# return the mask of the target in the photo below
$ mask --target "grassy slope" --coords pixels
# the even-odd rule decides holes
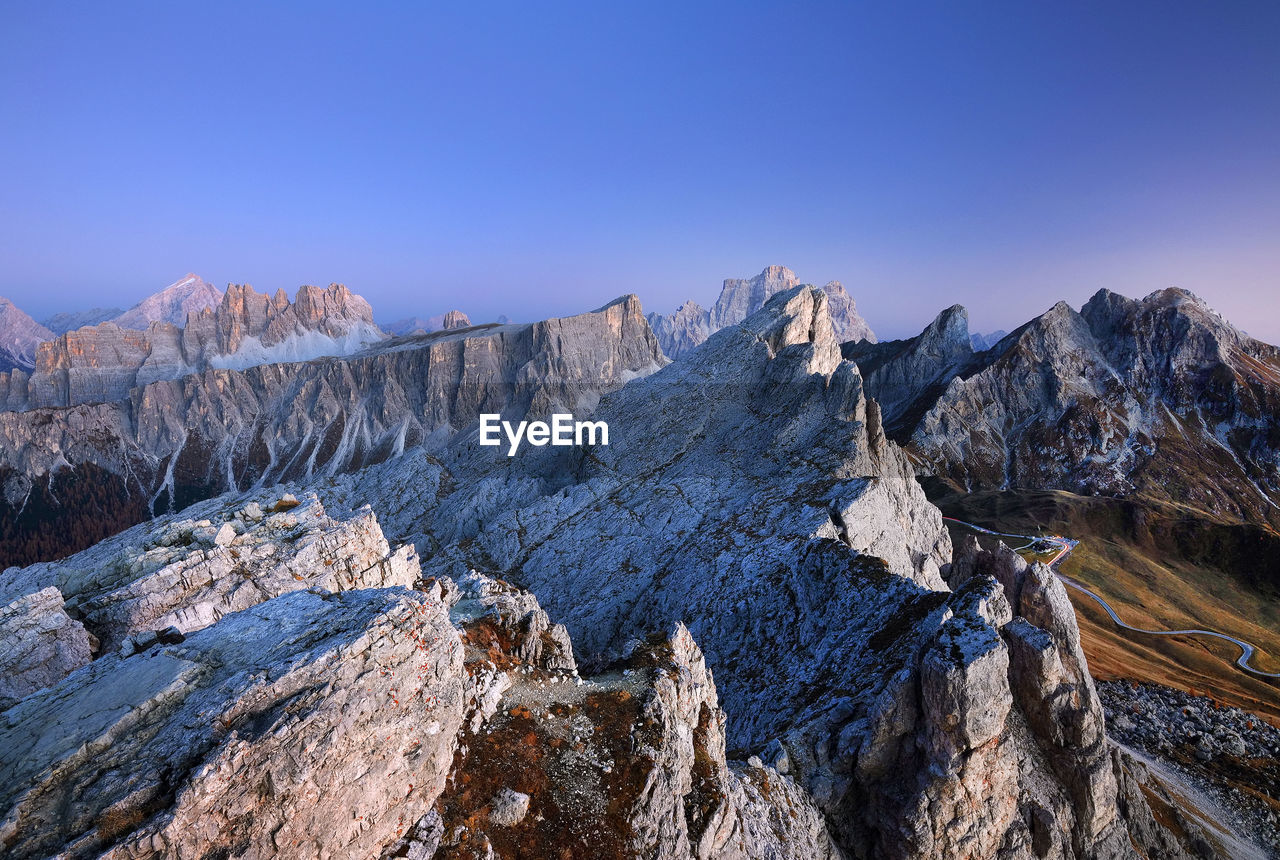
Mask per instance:
[[[1082,541],[1062,567],[1062,572],[1101,594],[1128,624],[1155,629],[1204,627],[1252,642],[1258,649],[1251,664],[1264,671],[1280,671],[1280,536],[1259,528],[1215,521],[1203,514],[1157,501],[1082,497],[1059,491],[986,492],[960,496],[930,485],[929,492],[946,514],[994,529],[1025,534],[1062,534]],[[1206,637],[1168,637],[1144,635],[1118,629],[1093,599],[1069,588],[1077,612],[1090,669],[1096,677],[1146,680],[1209,696],[1265,716],[1280,726],[1280,685],[1247,674],[1234,665],[1239,650],[1231,644]]]

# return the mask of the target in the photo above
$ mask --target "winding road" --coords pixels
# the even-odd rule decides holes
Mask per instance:
[[[1241,669],[1255,676],[1267,678],[1280,678],[1280,673],[1268,673],[1249,666],[1249,661],[1257,649],[1252,644],[1229,635],[1205,629],[1153,630],[1135,627],[1124,622],[1104,598],[1085,586],[1062,574],[1055,566],[1069,555],[1080,541],[1060,536],[1032,536],[998,532],[961,520],[944,516],[943,519],[992,536],[1013,538],[1028,541],[1025,548],[1037,543],[1045,543],[1057,546],[1059,550],[1047,563],[1063,583],[1089,596],[1103,608],[1117,626],[1123,629],[1144,634],[1162,636],[1195,635],[1209,636],[1230,642],[1240,648],[1241,654],[1236,663]]]

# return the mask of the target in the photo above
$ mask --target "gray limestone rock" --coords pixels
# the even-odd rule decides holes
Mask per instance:
[[[790,269],[779,266],[771,266],[752,279],[725,279],[719,298],[710,310],[705,310],[695,302],[686,302],[672,314],[650,314],[648,319],[666,355],[674,359],[692,350],[721,328],[740,324],[763,307],[772,296],[794,288],[801,283]],[[875,341],[875,335],[857,312],[856,304],[839,281],[832,281],[821,288],[828,298],[829,315],[838,341]]]
[[[155,640],[154,632],[173,625],[180,634],[202,629],[226,615],[292,591],[316,588],[328,591],[414,585],[421,573],[413,547],[390,548],[371,509],[365,508],[342,520],[331,519],[313,493],[297,507],[248,522],[232,517],[217,527],[200,525],[192,518],[173,515],[123,534],[62,561],[0,572],[0,600],[41,588],[57,588],[106,650],[116,650],[136,633],[153,636],[150,642],[131,641],[129,653],[145,650]],[[214,513],[215,504],[200,512]]]
[[[228,616],[183,641],[129,659],[108,655],[59,684],[28,697],[0,717],[0,838],[12,858],[101,856],[115,858],[246,855],[276,857],[376,856],[405,830],[397,822],[418,820],[429,810],[444,783],[462,713],[462,648],[440,605],[401,589],[325,593],[297,592]]]
[[[490,823],[496,826],[511,826],[519,823],[527,813],[529,808],[530,795],[508,789],[503,789],[491,802],[491,809],[488,819]]]
[[[5,710],[27,695],[56,683],[75,670],[90,663],[94,643],[82,624],[66,615],[62,593],[53,587],[47,587],[0,605],[0,711]]]

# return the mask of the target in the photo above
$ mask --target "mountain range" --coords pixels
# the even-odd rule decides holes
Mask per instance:
[[[761,309],[771,296],[802,284],[793,271],[783,266],[770,266],[752,279],[725,279],[717,300],[711,309],[705,309],[692,300],[686,302],[671,314],[650,313],[647,318],[667,357],[676,358],[698,346],[716,331],[727,326],[740,324],[751,314]],[[856,305],[839,281],[831,281],[821,288],[828,295],[829,309],[837,339],[841,341],[864,340],[875,342],[875,335],[857,312]]]
[[[1078,312],[1062,302],[981,352],[972,350],[965,310],[958,306],[945,310],[915,339],[878,344],[846,344],[844,354],[863,368],[869,392],[880,402],[890,434],[921,460],[923,470],[966,492],[1012,488],[1061,489],[1088,495],[1146,495],[1245,521],[1280,527],[1280,438],[1276,434],[1280,403],[1280,350],[1240,333],[1196,296],[1184,290],[1166,289],[1136,301],[1103,289]]]
[[[646,317],[635,295],[574,316],[525,324],[471,324],[450,312],[432,333],[411,319],[403,336],[384,337],[367,302],[340,285],[301,288],[293,301],[233,285],[213,305],[133,331],[111,321],[67,332],[36,347],[32,369],[0,374],[0,558],[0,775],[0,840],[13,858],[64,856],[839,858],[1097,858],[1263,856],[1280,846],[1274,815],[1280,743],[1243,752],[1198,704],[1175,729],[1131,730],[1143,707],[1130,705],[1124,737],[1167,737],[1164,748],[1137,750],[1114,739],[1091,666],[1114,656],[1074,596],[1086,572],[1044,564],[1034,540],[1015,549],[954,520],[992,515],[1026,532],[1044,504],[1128,504],[1147,553],[1179,558],[1177,574],[1152,586],[1172,596],[1204,583],[1185,571],[1212,567],[1261,606],[1279,605],[1274,557],[1223,537],[1243,529],[1260,548],[1277,547],[1280,351],[1240,333],[1190,293],[1167,289],[1137,301],[1103,291],[1078,311],[1062,303],[993,343],[970,334],[964,307],[947,308],[915,339],[878,343],[841,285],[804,286],[788,268],[770,267],[752,280],[727,279],[715,306]],[[480,442],[481,413],[517,421],[560,412],[607,423],[608,444],[524,447],[516,457]],[[1072,536],[1121,553],[1133,548],[1102,526]],[[1153,537],[1170,510],[1199,543]]]
[[[0,297],[0,371],[20,370],[30,372],[35,368],[38,344],[71,331],[108,322],[125,329],[146,330],[152,322],[165,322],[179,326],[185,325],[188,314],[217,306],[223,293],[193,274],[188,275],[125,311],[115,308],[96,308],[85,311],[60,312],[38,324],[6,299]]]

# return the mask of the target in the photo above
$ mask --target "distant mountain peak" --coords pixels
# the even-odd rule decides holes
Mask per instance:
[[[382,329],[392,335],[400,336],[429,333],[440,331],[472,327],[472,323],[469,317],[462,311],[455,309],[427,318],[415,317],[409,317],[389,323],[382,324]],[[497,320],[501,323],[505,321],[505,317],[501,317]]]
[[[16,369],[27,371],[33,369],[36,350],[41,341],[54,337],[53,332],[38,323],[7,298],[0,297],[0,372],[10,371]]]
[[[666,354],[673,359],[696,347],[719,329],[738,324],[763,307],[773,296],[802,285],[795,273],[786,266],[771,265],[764,268],[759,275],[749,279],[726,278],[715,304],[707,311],[692,300],[684,302],[671,314],[648,314],[648,319]],[[855,302],[839,281],[833,279],[819,289],[827,295],[829,312],[837,341],[875,340],[874,333],[858,313]]]
[[[111,321],[122,328],[145,330],[152,322],[167,322],[179,326],[185,326],[189,314],[217,306],[222,300],[223,292],[193,273],[188,273],[184,277],[145,299]]]

